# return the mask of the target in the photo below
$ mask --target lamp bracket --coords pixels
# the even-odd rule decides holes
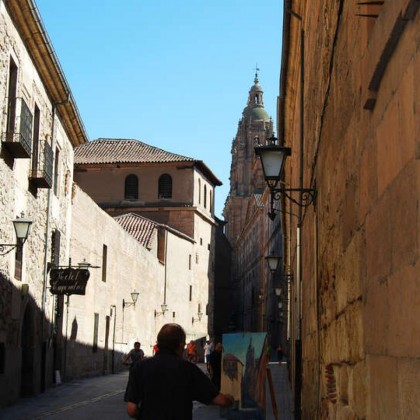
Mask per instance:
[[[165,310],[161,310],[163,311],[159,312],[155,310],[154,312],[154,316],[155,318],[161,315],[165,316],[165,313],[169,310],[167,309]]]
[[[130,306],[135,306],[136,302],[128,302],[124,300],[126,299],[123,299],[123,308]]]
[[[268,215],[271,220],[274,220],[276,215],[276,210],[274,207],[274,201],[279,201],[282,195],[294,203],[301,207],[307,207],[316,202],[317,193],[317,189],[301,188],[272,188],[271,186],[270,190],[271,194],[270,211]],[[300,201],[292,196],[296,193],[301,194],[301,201]]]
[[[294,203],[301,207],[307,207],[316,201],[317,192],[316,189],[302,188],[271,188],[271,194],[272,200],[278,201],[282,195],[283,195]],[[293,193],[298,193],[302,195],[302,201],[299,201],[293,197]]]
[[[2,256],[6,255],[11,252],[11,251],[19,246],[19,244],[0,244],[0,256]],[[6,248],[11,248],[7,250],[6,249]]]

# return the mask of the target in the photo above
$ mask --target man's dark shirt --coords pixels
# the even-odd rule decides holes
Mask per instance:
[[[209,405],[219,392],[205,374],[195,365],[162,348],[154,357],[139,362],[130,372],[125,399],[130,402],[140,405],[138,419],[145,420],[192,420],[192,401],[196,400]]]

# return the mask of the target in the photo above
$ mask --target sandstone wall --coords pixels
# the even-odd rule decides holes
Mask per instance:
[[[420,99],[418,84],[420,19],[417,2],[395,0],[378,7],[378,19],[357,16],[364,11],[354,1],[293,2],[294,10],[302,16],[305,33],[305,186],[316,186],[318,193],[317,205],[304,211],[302,246],[303,265],[302,288],[303,392],[303,418],[314,418],[314,413],[323,418],[416,418],[420,413],[418,387],[411,385],[419,380],[418,357],[420,351],[418,290],[419,256],[419,118],[417,107]],[[293,186],[298,185],[299,117],[299,32],[301,28],[299,20],[292,18],[291,36],[285,117],[286,129],[286,145],[291,146],[293,153],[287,176]],[[373,90],[372,82],[382,75],[381,83]],[[294,239],[290,248],[292,255],[296,255]],[[326,375],[335,386],[328,388]],[[387,56],[391,43],[396,49]]]

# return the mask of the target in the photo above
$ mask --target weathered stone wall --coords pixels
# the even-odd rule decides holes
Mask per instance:
[[[85,296],[70,296],[67,335],[72,337],[69,341],[66,373],[71,377],[92,374],[97,374],[111,370],[113,347],[117,354],[114,361],[115,370],[122,368],[120,355],[130,351],[134,341],[140,341],[146,354],[151,356],[157,333],[163,324],[169,322],[177,322],[185,328],[188,338],[199,338],[207,335],[207,318],[205,310],[209,297],[208,286],[209,282],[208,261],[210,252],[207,247],[209,236],[202,232],[203,244],[195,244],[193,240],[182,236],[171,230],[166,230],[166,261],[164,265],[157,259],[156,248],[151,252],[142,246],[105,212],[98,207],[90,197],[75,186],[72,213],[72,237],[70,246],[72,259],[75,263],[84,259],[98,268],[92,268]],[[98,342],[98,352],[92,354],[94,315],[99,313]],[[106,282],[102,281],[102,252],[104,243],[108,248]],[[123,307],[123,300],[131,302],[130,293],[134,290],[140,293],[136,305]],[[155,311],[160,312],[162,303],[167,303],[167,313],[155,316]],[[203,316],[201,321],[197,321],[197,305],[201,305]],[[106,320],[109,316],[110,330],[106,331]],[[192,255],[192,264],[190,270],[189,259]],[[190,286],[192,286],[192,294],[190,300]],[[108,352],[104,350],[108,341]],[[71,330],[78,333],[71,336]],[[199,257],[196,263],[196,253]],[[192,324],[193,316],[196,320]]]
[[[303,391],[302,396],[303,418],[314,418],[315,414],[323,418],[416,418],[420,412],[418,387],[411,385],[419,380],[418,357],[420,352],[418,291],[419,221],[419,117],[417,108],[420,98],[417,77],[419,66],[419,37],[420,19],[417,2],[396,0],[377,7],[378,19],[356,16],[364,11],[351,1],[293,2],[293,10],[303,17],[302,25],[305,31],[305,187],[316,184],[318,195],[316,206],[304,211],[302,246],[303,267],[302,288]],[[285,142],[294,151],[286,174],[292,186],[298,185],[299,149],[299,40],[300,22],[292,17],[285,115]],[[379,88],[368,90],[379,70],[384,70]],[[389,39],[395,42],[395,50],[388,58],[385,53]],[[327,367],[334,387],[327,388],[325,373]],[[403,26],[400,35],[396,35],[395,28]],[[296,235],[290,247],[293,256]]]
[[[44,84],[17,29],[11,19],[2,1],[0,7],[0,130],[2,137],[6,130],[8,113],[8,89],[10,60],[12,59],[17,67],[17,90],[16,97],[24,100],[33,115],[36,105],[40,112],[40,122],[39,139],[60,150],[57,196],[50,190],[43,188],[34,189],[30,182],[33,155],[29,158],[14,159],[3,144],[0,145],[0,242],[12,244],[16,242],[12,221],[23,212],[33,222],[31,232],[23,248],[22,278],[18,280],[15,270],[15,250],[0,258],[0,267],[5,274],[0,280],[6,292],[3,297],[7,305],[0,305],[0,343],[5,346],[4,361],[5,370],[0,376],[0,406],[6,405],[14,402],[20,395],[22,381],[25,394],[35,394],[40,392],[42,386],[49,387],[52,381],[52,347],[46,344],[51,337],[52,301],[51,296],[47,291],[46,263],[50,257],[50,241],[51,229],[60,229],[62,242],[61,255],[64,260],[69,255],[66,246],[69,239],[70,192],[67,186],[71,183],[73,162],[73,149],[71,140],[63,128],[58,113],[55,114],[54,134],[52,130],[53,112],[53,105],[50,100],[48,89]]]

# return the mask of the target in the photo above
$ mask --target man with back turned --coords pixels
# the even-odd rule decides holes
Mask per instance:
[[[182,327],[177,324],[165,324],[157,335],[157,343],[159,350],[154,357],[143,360],[134,367],[130,373],[126,392],[127,412],[130,417],[146,420],[192,420],[192,402],[196,400],[207,405],[214,404],[223,407],[230,407],[234,401],[232,395],[220,393],[207,376],[194,364],[187,361],[182,358],[185,343],[186,335]]]

